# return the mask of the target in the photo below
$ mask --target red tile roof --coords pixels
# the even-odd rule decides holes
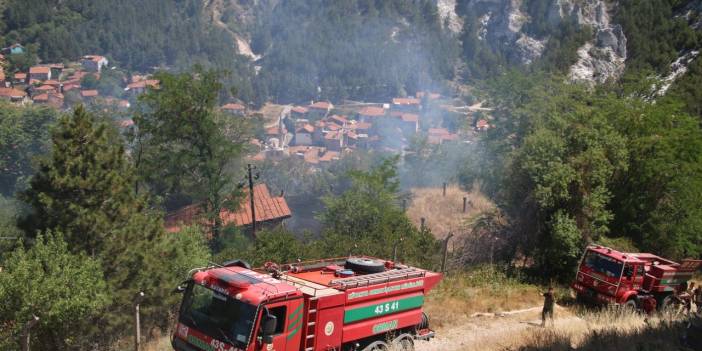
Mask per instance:
[[[241,111],[245,110],[245,106],[242,105],[237,103],[229,103],[222,106],[223,111],[224,110],[237,111]]]
[[[326,127],[326,129],[332,131],[336,131],[342,128],[342,127],[336,124],[328,124]]]
[[[27,76],[27,74],[25,73],[15,73],[14,75],[14,79],[17,80],[26,80]]]
[[[416,114],[403,113],[401,116],[402,121],[407,122],[418,122],[419,118],[420,117]]]
[[[326,101],[319,101],[315,103],[314,103],[308,107],[311,109],[316,109],[329,110],[333,108],[333,106],[330,102]]]
[[[0,87],[0,96],[4,97],[17,98],[22,98],[27,96],[27,93],[23,91],[12,88],[4,88]]]
[[[32,100],[36,102],[44,102],[48,101],[49,97],[48,94],[40,94],[33,97]]]
[[[81,96],[84,97],[95,97],[99,95],[98,91],[96,90],[82,90],[81,92]]]
[[[276,136],[280,134],[280,128],[278,127],[272,127],[267,129],[266,130],[266,134],[269,135],[274,135]]]
[[[65,84],[63,87],[63,91],[66,92],[80,88],[80,85],[78,84]]]
[[[50,67],[44,66],[33,66],[35,67],[30,67],[29,72],[31,74],[46,74],[50,73]]]
[[[392,98],[392,103],[396,105],[418,105],[420,104],[420,100],[416,98]]]
[[[329,162],[340,158],[340,153],[335,151],[326,151],[323,156],[319,158],[319,161],[322,162]]]
[[[328,118],[330,122],[333,122],[341,126],[349,122],[345,116],[335,115],[334,115]]]
[[[296,130],[296,132],[302,133],[301,132],[313,133],[315,129],[314,126],[313,126],[309,124],[305,124]]]
[[[306,114],[308,111],[308,109],[304,107],[300,106],[296,106],[291,109],[292,113],[293,112],[301,114]]]
[[[358,122],[356,123],[350,124],[350,126],[349,127],[356,130],[369,130],[372,126],[372,124],[368,122]]]
[[[41,91],[53,91],[57,89],[53,86],[49,85],[43,85],[35,89]]]
[[[85,60],[89,60],[97,63],[98,62],[106,58],[102,57],[104,56],[96,55],[86,55],[82,57]]]
[[[385,109],[381,107],[367,106],[369,107],[365,107],[359,111],[359,114],[364,116],[375,117],[384,116],[385,114]]]
[[[276,220],[280,220],[291,217],[291,212],[284,198],[271,196],[267,187],[265,184],[256,184],[254,187],[254,197],[256,217],[256,222],[258,223]],[[165,227],[168,232],[175,232],[179,231],[181,225],[206,224],[206,220],[202,218],[202,209],[201,204],[192,204],[167,215],[165,219]],[[240,204],[239,210],[231,211],[227,209],[221,209],[220,214],[223,225],[233,224],[237,226],[246,226],[252,223],[250,200],[247,190],[247,194]]]
[[[483,129],[489,127],[488,121],[484,119],[480,119],[476,124],[476,127],[480,129]]]
[[[119,127],[124,128],[126,128],[134,125],[134,121],[131,119],[125,119],[118,122]]]

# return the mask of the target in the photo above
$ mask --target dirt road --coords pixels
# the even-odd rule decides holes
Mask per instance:
[[[445,327],[437,331],[437,336],[432,340],[427,342],[421,341],[416,346],[416,351],[441,351],[504,350],[518,346],[531,329],[537,328],[541,329],[540,306],[527,309],[502,313],[497,315],[491,314],[477,314],[470,318],[449,327]],[[580,324],[584,326],[586,322],[563,308],[558,307],[556,311],[555,318],[555,328],[570,328]]]

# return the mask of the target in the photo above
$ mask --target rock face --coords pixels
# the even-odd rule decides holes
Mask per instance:
[[[461,18],[456,13],[456,0],[436,0],[436,3],[439,14],[443,22],[446,23],[449,30],[454,33],[460,33],[463,26],[463,22]]]
[[[578,61],[571,67],[570,76],[572,80],[594,83],[602,83],[608,80],[617,78],[624,72],[626,55],[626,38],[620,25],[610,23],[610,12],[603,0],[587,0],[583,1],[567,0],[556,0],[553,9],[561,19],[569,17],[578,25],[590,27],[594,33],[594,38],[578,49]]]
[[[626,38],[620,25],[611,23],[610,9],[604,0],[540,0],[548,3],[548,9],[544,19],[554,28],[564,21],[571,21],[582,28],[589,27],[593,33],[593,38],[577,50],[578,60],[571,68],[570,79],[594,83],[601,83],[620,76],[624,69],[624,62],[626,58]],[[477,37],[507,55],[508,59],[527,65],[532,63],[542,55],[550,36],[536,37],[524,30],[525,25],[532,20],[526,12],[523,0],[465,0],[466,12],[478,16],[478,28]]]

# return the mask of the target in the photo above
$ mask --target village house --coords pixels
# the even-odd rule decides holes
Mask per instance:
[[[82,90],[81,93],[80,92],[82,98],[86,101],[93,101],[99,96],[99,92],[96,90]]]
[[[320,158],[319,156],[319,163],[323,165],[329,165],[331,162],[340,160],[341,153],[340,152],[327,150]]]
[[[46,66],[34,66],[29,68],[29,76],[30,84],[32,80],[41,81],[51,80],[51,71],[50,67]]]
[[[15,73],[13,77],[14,79],[13,84],[26,84],[27,80],[27,74],[25,73]]]
[[[80,84],[68,83],[66,84],[64,84],[62,88],[62,92],[66,93],[67,92],[81,88]]]
[[[446,142],[458,140],[458,135],[450,132],[445,128],[429,128],[428,132],[427,141],[428,143],[438,145],[442,144]]]
[[[2,53],[7,54],[24,54],[25,52],[25,48],[20,44],[17,43],[2,49]]]
[[[485,119],[481,119],[476,122],[475,129],[477,131],[485,131],[489,128],[489,124],[487,120]]]
[[[159,82],[158,80],[144,80],[135,82],[128,84],[125,90],[131,93],[136,96],[144,93],[147,87],[154,88],[158,88]]]
[[[344,139],[343,134],[339,131],[328,131],[324,136],[324,145],[328,150],[335,151],[341,151],[344,146]]]
[[[12,88],[0,88],[0,99],[2,99],[16,103],[23,103],[27,101],[27,93],[23,91]]]
[[[301,106],[296,106],[292,108],[290,112],[290,116],[295,119],[307,118],[307,113],[310,111],[306,108]]]
[[[315,127],[307,123],[297,128],[296,127],[295,136],[295,145],[313,145],[313,135],[315,131]]]
[[[58,92],[58,89],[55,87],[54,86],[45,84],[46,85],[42,85],[33,89],[36,92],[40,94],[46,94],[52,92]]]
[[[32,101],[37,104],[42,104],[50,106],[54,108],[59,109],[63,107],[64,103],[64,98],[63,94],[51,91],[53,92],[44,93],[37,95],[32,98]]]
[[[412,135],[416,134],[419,130],[419,115],[410,113],[401,113],[399,117],[401,122],[400,127],[406,135]]]
[[[311,120],[317,120],[325,118],[328,114],[333,108],[333,106],[330,102],[326,101],[318,101],[318,102],[311,104],[308,108],[307,118]]]
[[[255,216],[255,220],[257,228],[271,228],[283,224],[284,221],[292,216],[290,209],[285,199],[282,195],[277,197],[271,196],[268,187],[264,184],[256,184],[253,189]],[[210,224],[204,214],[202,204],[197,203],[182,208],[167,215],[164,222],[166,231],[171,233],[178,232],[185,226],[196,225],[205,226],[208,231],[211,224]],[[249,233],[254,222],[252,217],[251,204],[248,189],[246,189],[246,196],[240,203],[237,210],[233,211],[225,208],[221,209],[219,215],[223,226],[227,226],[232,225],[243,229],[243,231]],[[211,236],[210,232],[207,236]]]
[[[371,122],[376,119],[382,117],[386,116],[386,112],[385,108],[381,107],[372,106],[368,106],[361,109],[357,114],[357,119],[362,122]]]
[[[245,116],[246,112],[246,108],[242,104],[234,103],[228,103],[221,107],[222,111],[229,114],[233,116],[241,116],[241,117]]]
[[[416,98],[392,98],[392,104],[391,108],[395,111],[410,112],[418,112],[421,108],[420,99]]]
[[[80,62],[84,70],[91,72],[101,72],[102,68],[108,66],[108,61],[105,57],[97,55],[87,55],[82,58]]]

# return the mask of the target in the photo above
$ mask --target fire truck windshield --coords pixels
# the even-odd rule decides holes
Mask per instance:
[[[623,262],[617,260],[600,254],[592,251],[588,251],[583,261],[583,265],[593,270],[594,272],[602,274],[608,277],[620,277],[622,273],[623,266]]]
[[[257,307],[240,301],[200,285],[192,283],[186,292],[180,314],[180,322],[209,336],[241,348],[246,348],[256,316]]]

